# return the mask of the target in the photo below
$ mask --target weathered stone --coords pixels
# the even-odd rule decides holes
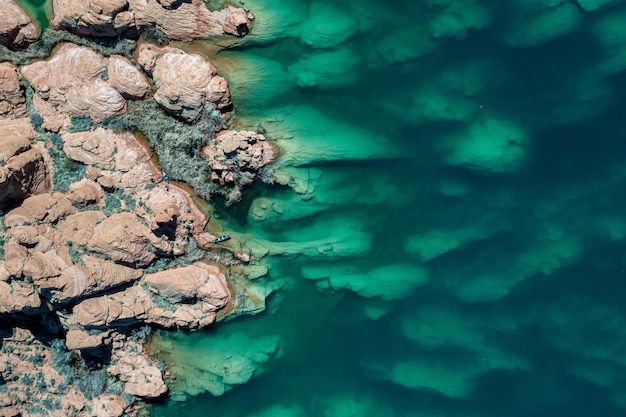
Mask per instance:
[[[54,27],[67,29],[81,35],[111,37],[119,35],[133,37],[148,27],[155,27],[163,32],[172,40],[191,40],[229,33],[239,37],[247,34],[250,28],[250,23],[244,10],[229,6],[221,10],[210,11],[203,0],[116,0],[112,1],[98,0],[53,0],[54,16],[51,23]]]
[[[108,256],[114,261],[143,268],[156,259],[156,251],[165,254],[171,253],[172,249],[171,243],[156,237],[148,227],[141,223],[140,219],[132,213],[125,212],[114,214],[103,221],[94,228],[94,233],[87,245],[88,249]]]
[[[30,141],[34,138],[35,134],[28,118],[11,120],[0,120],[0,208],[5,208],[22,200],[31,195],[43,193],[49,190],[52,185],[48,167],[46,163],[46,152],[40,144],[31,146]]]
[[[231,104],[230,94],[227,81],[222,77],[218,76],[215,67],[199,55],[185,53],[179,49],[168,47],[163,48],[148,44],[144,44],[140,47],[138,61],[145,70],[152,73],[156,88],[154,99],[168,112],[188,122],[196,121],[206,107],[219,109],[223,109]]]
[[[123,96],[128,99],[142,99],[146,97],[151,90],[150,84],[144,74],[127,59],[118,55],[113,55],[108,59],[107,70],[109,84],[112,86]]]
[[[28,15],[19,7],[17,3],[12,0],[0,0],[0,44],[16,49],[20,49],[25,47],[29,44],[35,42],[39,37],[39,31],[33,23]]]
[[[58,49],[49,61],[39,61],[21,68],[21,72],[34,89],[33,103],[35,110],[46,120],[51,117],[61,115],[89,116],[93,122],[99,122],[108,118],[121,114],[126,111],[126,101],[115,88],[103,79],[102,75],[106,67],[106,60],[91,48],[70,44],[65,44]]]
[[[227,130],[218,133],[215,139],[215,143],[203,148],[202,152],[202,156],[208,163],[213,172],[213,179],[223,184],[237,182],[235,174],[239,175],[243,172],[254,173],[269,163],[275,158],[276,148],[261,134],[249,131],[239,131]]]
[[[19,75],[15,66],[8,62],[0,63],[0,119],[12,119],[26,116],[27,112],[25,94],[22,86],[20,82]]]

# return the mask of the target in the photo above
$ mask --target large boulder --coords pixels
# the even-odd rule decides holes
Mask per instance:
[[[101,128],[89,132],[66,133],[62,135],[63,143],[63,150],[70,159],[80,162],[88,166],[87,171],[90,177],[103,187],[135,191],[143,189],[149,184],[155,183],[161,179],[159,171],[150,159],[151,155],[146,148],[139,143],[132,133],[128,132],[119,133]]]
[[[163,32],[172,40],[189,40],[220,35],[227,33],[240,37],[246,35],[252,26],[246,12],[242,9],[227,5],[223,10],[210,11],[203,0],[191,0],[187,1],[173,0],[53,0],[54,16],[51,23],[53,27],[70,30],[80,35],[108,37],[123,36],[134,37],[146,28],[155,27]]]
[[[243,131],[225,130],[217,134],[213,143],[203,148],[202,153],[203,158],[207,161],[212,171],[212,180],[222,184],[239,182],[243,172],[250,172],[255,173],[275,159],[278,150],[263,135],[250,131]]]
[[[16,49],[23,48],[36,41],[39,37],[39,31],[30,18],[18,5],[14,0],[0,0],[0,44]]]
[[[99,122],[108,118],[121,114],[126,111],[126,101],[117,89],[106,80],[107,60],[91,48],[70,44],[65,44],[57,50],[53,57],[47,61],[39,61],[21,68],[22,74],[34,89],[33,104],[35,111],[44,117],[45,122],[44,127],[48,126],[52,130],[58,130],[65,122],[65,116],[89,116],[93,122]]]
[[[160,48],[149,44],[145,44],[140,47],[138,60],[145,70],[152,74],[156,88],[154,96],[155,101],[169,113],[189,122],[194,122],[199,118],[205,108],[222,109],[231,104],[227,81],[222,77],[217,75],[215,67],[201,56],[194,54],[188,54],[178,48]]]
[[[108,82],[112,86],[123,96],[128,99],[144,99],[151,91],[151,86],[145,75],[126,58],[119,55],[113,55],[108,58],[107,69]]]
[[[171,328],[197,328],[207,326],[215,320],[217,311],[225,307],[231,298],[225,278],[218,268],[198,262],[188,266],[169,270],[154,274],[148,274],[141,285],[136,285],[116,293],[88,299],[83,301],[74,307],[72,315],[68,318],[67,325],[88,328],[102,328],[134,325],[141,322]],[[174,302],[184,301],[175,305]]]
[[[157,237],[152,232],[135,214],[127,212],[113,214],[104,220],[95,227],[93,235],[87,245],[88,249],[107,256],[116,262],[139,267],[145,267],[157,258],[157,253],[166,254],[172,254],[172,244]]]
[[[23,88],[20,82],[19,75],[15,66],[8,62],[0,63],[0,119],[12,119],[26,116],[27,112],[26,101]]]
[[[150,291],[157,295],[168,302],[174,304],[188,303],[200,299],[212,304],[216,309],[224,306],[229,297],[229,292],[224,280],[219,277],[223,277],[218,268],[200,263],[197,263],[184,268],[170,269],[151,274],[145,276],[144,283]]]
[[[47,192],[52,186],[49,168],[46,163],[47,151],[39,144],[31,146],[30,141],[36,136],[28,119],[17,119],[15,120],[0,120],[0,208],[5,208],[22,200],[31,195]]]

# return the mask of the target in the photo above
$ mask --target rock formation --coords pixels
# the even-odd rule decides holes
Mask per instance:
[[[47,154],[44,148],[39,144],[30,145],[31,140],[36,136],[28,118],[11,120],[0,120],[0,208],[5,208],[31,195],[48,191],[51,186],[50,170],[45,161]]]
[[[138,143],[135,137],[129,132],[116,133],[109,130],[99,128],[93,131],[87,132],[65,133],[62,137],[64,151],[69,158],[87,165],[87,171],[89,176],[103,187],[111,189],[123,189],[129,191],[137,191],[142,190],[148,185],[160,181],[161,177],[158,169],[150,160],[150,155],[146,149]]]
[[[16,67],[9,62],[0,63],[0,119],[6,119],[24,117],[27,113],[26,102],[23,90]]]
[[[35,92],[33,99],[34,110],[44,118],[46,128],[53,131],[58,131],[64,124],[68,124],[67,116],[89,116],[93,122],[98,122],[122,113],[126,110],[126,102],[118,90],[106,80],[104,74],[107,67],[107,60],[90,48],[67,44],[57,50],[53,58],[48,61],[40,61],[26,66],[21,69],[22,74],[31,85]]]
[[[36,41],[39,37],[39,31],[32,22],[30,18],[18,5],[14,0],[0,0],[0,44],[15,49],[21,49]]]
[[[217,133],[215,142],[203,148],[202,153],[203,158],[207,161],[212,171],[212,180],[221,184],[241,182],[243,177],[253,175],[276,158],[277,150],[263,135],[249,131],[239,131],[228,130]]]
[[[74,359],[69,352],[64,352],[60,344],[52,345],[43,343],[28,330],[17,326],[12,332],[2,334],[0,341],[0,374],[4,388],[0,394],[0,416],[24,416],[27,409],[29,415],[44,415],[53,417],[78,416],[88,415],[101,417],[120,416],[126,413],[133,415],[138,411],[129,399],[122,396],[120,382],[106,386],[107,378],[105,372],[101,371],[90,374],[83,364],[71,366],[70,362]],[[144,391],[139,391],[138,395],[151,393]],[[99,397],[107,388],[107,395]]]
[[[189,40],[225,34],[225,33],[240,37],[250,32],[251,22],[245,10],[229,6],[219,11],[210,11],[203,0],[180,1],[162,0],[117,0],[113,1],[101,0],[53,0],[54,15],[52,25],[58,28],[70,30],[79,35],[108,37],[123,36],[133,37],[147,28],[154,27],[160,30],[173,40]]]
[[[187,54],[182,50],[170,47],[160,48],[150,44],[145,44],[140,47],[138,59],[143,68],[152,75],[156,88],[154,96],[155,101],[169,113],[188,122],[193,122],[197,120],[204,109],[223,109],[231,104],[227,81],[222,77],[218,75],[215,67],[199,55]]]

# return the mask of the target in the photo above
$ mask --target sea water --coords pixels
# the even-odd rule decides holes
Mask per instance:
[[[230,83],[239,128],[262,128],[284,151],[275,166],[276,184],[256,184],[237,207],[218,207],[215,214],[235,238],[270,248],[268,275],[256,281],[269,292],[266,312],[223,322],[194,334],[157,332],[154,349],[167,349],[178,382],[169,400],[150,409],[155,416],[284,417],[582,416],[626,416],[626,141],[624,112],[626,92],[626,1],[460,0],[395,1],[299,0],[250,0],[245,3],[257,16],[253,31],[240,46],[207,55]],[[188,48],[215,51],[213,47],[198,42]]]

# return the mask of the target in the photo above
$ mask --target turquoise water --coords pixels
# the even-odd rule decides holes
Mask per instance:
[[[259,121],[285,150],[277,170],[292,186],[256,186],[237,209],[217,212],[239,238],[271,247],[271,268],[264,284],[286,285],[269,298],[270,311],[174,339],[174,350],[187,353],[187,370],[213,363],[218,346],[237,357],[262,336],[280,337],[279,349],[266,349],[250,381],[219,396],[203,393],[155,407],[154,415],[269,416],[626,416],[625,214],[626,154],[623,113],[626,81],[625,1],[576,2],[447,0],[381,2],[307,1],[249,1],[245,3],[257,16],[256,26],[244,45],[220,52],[213,62],[229,78],[240,125],[252,126]],[[252,336],[247,342],[227,342],[239,331]]]
[[[37,26],[42,30],[44,30],[49,27],[49,20],[52,15],[52,0],[17,0],[17,2],[31,17]]]

